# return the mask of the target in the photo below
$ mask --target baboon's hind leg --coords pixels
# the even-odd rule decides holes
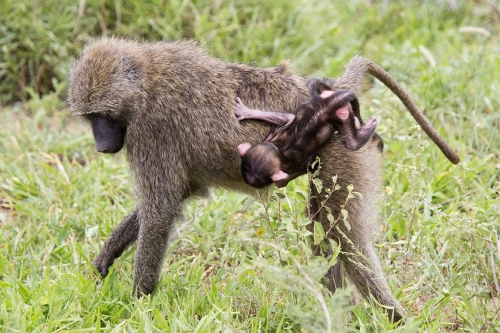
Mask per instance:
[[[350,280],[364,298],[368,299],[372,298],[381,304],[388,313],[392,321],[399,321],[403,317],[403,312],[399,303],[392,294],[385,280],[373,242],[373,235],[376,234],[378,216],[377,203],[381,181],[380,153],[377,140],[373,140],[358,151],[349,150],[342,146],[339,140],[332,140],[332,143],[320,152],[321,162],[321,172],[319,176],[323,183],[323,188],[333,188],[332,176],[337,175],[337,184],[341,186],[340,190],[333,191],[326,203],[335,218],[343,216],[341,210],[344,209],[348,211],[347,224],[340,217],[334,226],[330,225],[325,208],[319,211],[315,219],[321,222],[325,231],[329,230],[327,237],[336,241],[341,247],[339,258]],[[326,277],[328,280],[326,284],[329,290],[334,291],[342,285],[342,267],[338,264],[329,269]],[[313,184],[312,186],[315,199],[311,200],[311,211],[315,213],[321,208],[321,201],[325,199],[325,193],[317,193]],[[353,184],[354,191],[362,193],[362,199],[355,196],[346,202],[348,194],[347,186]]]

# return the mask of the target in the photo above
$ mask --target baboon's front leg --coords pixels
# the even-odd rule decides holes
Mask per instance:
[[[96,259],[94,260],[93,264],[103,277],[107,276],[109,268],[114,262],[115,259],[121,256],[125,249],[131,244],[136,241],[139,230],[139,224],[137,212],[138,212],[137,206],[129,215],[125,217],[119,225],[114,229],[109,237],[104,244],[104,245]]]

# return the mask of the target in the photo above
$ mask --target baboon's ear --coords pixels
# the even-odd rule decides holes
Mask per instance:
[[[317,81],[313,84],[313,88],[315,96],[319,96],[320,98],[325,99],[331,97],[334,93],[334,92],[331,87],[324,82]]]
[[[330,90],[323,90],[324,91],[321,91],[320,96],[323,100],[324,99],[331,97],[334,93],[334,91]]]
[[[136,81],[138,80],[140,76],[135,63],[131,60],[127,58],[123,57],[122,57],[120,62],[123,72],[125,73],[125,77],[130,81]]]
[[[238,146],[238,152],[240,156],[244,156],[246,153],[252,146],[250,143],[243,143],[239,145]]]
[[[280,170],[272,175],[271,176],[271,180],[272,178],[273,182],[276,182],[280,180],[284,179],[288,177],[288,174],[284,172],[281,170]]]

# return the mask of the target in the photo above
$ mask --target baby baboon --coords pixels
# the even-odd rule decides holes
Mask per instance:
[[[365,145],[375,133],[376,120],[373,116],[366,125],[361,127],[362,122],[359,111],[359,104],[357,98],[352,92],[345,90],[332,91],[330,87],[318,79],[313,86],[311,100],[300,105],[293,113],[277,112],[267,112],[246,108],[238,97],[235,107],[235,113],[239,120],[250,119],[256,119],[263,120],[273,125],[263,142],[253,146],[249,143],[243,143],[238,146],[238,152],[242,157],[241,170],[244,180],[250,185],[256,188],[262,188],[269,185],[273,182],[279,187],[284,187],[293,179],[307,172],[308,168],[314,161],[320,148],[329,141],[336,130],[341,134],[344,145],[349,149],[356,150]]]
[[[138,296],[151,293],[157,284],[164,255],[174,220],[182,218],[182,201],[209,186],[219,186],[253,193],[253,189],[243,181],[240,172],[240,158],[235,149],[240,142],[258,143],[270,129],[263,123],[256,121],[239,123],[233,113],[234,101],[237,96],[241,97],[249,107],[261,110],[279,110],[290,112],[309,99],[309,94],[304,78],[293,74],[284,66],[262,69],[215,59],[191,42],[157,43],[142,43],[112,38],[103,38],[86,46],[80,59],[76,61],[71,73],[68,102],[72,114],[85,117],[91,121],[97,149],[102,152],[118,152],[125,143],[138,201],[136,207],[111,234],[93,264],[102,276],[107,276],[109,268],[130,244],[137,240],[135,263],[134,291]],[[343,242],[343,235],[334,230],[327,236],[337,239],[342,246],[341,257],[348,274],[365,297],[371,296],[384,306],[394,311],[393,319],[401,318],[402,313],[398,303],[387,287],[372,242],[372,226],[376,225],[377,217],[375,201],[380,184],[380,153],[374,141],[355,151],[349,150],[335,138],[318,152],[324,164],[320,177],[327,186],[332,180],[332,176],[338,175],[337,182],[342,185],[353,184],[365,199],[351,199],[345,208],[349,213],[351,229],[344,234],[351,236],[351,242]],[[336,213],[344,203],[346,198],[338,195],[341,191],[335,191],[327,205]],[[359,77],[338,79],[345,89],[359,92]],[[322,210],[318,216],[323,225],[330,223]],[[360,77],[366,72],[362,67],[349,73]],[[336,265],[329,275],[332,279],[340,269]],[[319,208],[319,204],[313,200],[312,207]],[[329,287],[333,291],[336,285],[332,283]],[[358,251],[367,256],[357,256]]]

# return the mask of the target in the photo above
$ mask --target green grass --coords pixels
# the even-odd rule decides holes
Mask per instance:
[[[159,1],[64,1],[6,0],[0,6],[0,209],[0,332],[324,332],[330,320],[333,332],[500,332],[499,274],[500,260],[500,93],[499,15],[484,1],[467,1],[454,11],[439,2],[388,1],[386,6],[365,1],[342,2],[312,1]],[[110,156],[95,153],[89,127],[68,117],[65,100],[69,68],[85,42],[104,33],[149,40],[195,38],[215,56],[267,67],[289,58],[300,73],[312,76],[338,76],[350,57],[359,53],[379,63],[401,82],[443,136],[458,150],[463,162],[457,166],[451,165],[418,127],[394,95],[379,83],[368,79],[362,103],[363,116],[376,115],[379,122],[378,132],[387,146],[384,155],[384,194],[381,199],[381,229],[376,244],[390,286],[408,313],[405,327],[393,327],[372,303],[365,301],[351,308],[347,290],[330,297],[318,281],[329,265],[325,259],[311,257],[305,227],[303,194],[307,192],[307,181],[303,177],[266,201],[216,189],[211,198],[190,201],[170,245],[156,295],[138,300],[131,297],[134,247],[127,251],[114,265],[108,277],[101,281],[90,264],[113,228],[134,206],[125,154]],[[488,1],[498,9],[498,1]],[[463,29],[470,26],[487,30]]]

